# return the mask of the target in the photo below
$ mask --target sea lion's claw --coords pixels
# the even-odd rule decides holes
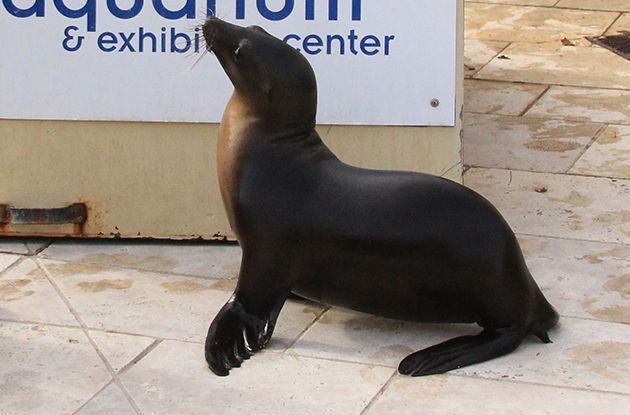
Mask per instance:
[[[262,349],[268,340],[265,330],[266,325],[264,320],[246,312],[243,306],[233,296],[221,309],[210,326],[205,345],[205,356],[210,369],[219,376],[228,376],[230,368],[237,368],[254,353]]]
[[[249,357],[255,353],[255,352],[251,346],[249,341],[248,338],[247,331],[244,327],[242,331],[243,341],[243,355],[245,359],[249,359]]]
[[[246,340],[244,335],[242,338],[238,338],[236,343],[235,346],[235,354],[237,358],[241,362],[250,358],[251,354],[252,354],[248,349],[246,345]]]
[[[235,343],[232,347],[232,349],[227,351],[226,356],[229,365],[233,368],[237,368],[241,366],[242,359],[239,359],[236,348],[238,347]]]
[[[222,356],[218,355],[218,351],[210,352],[206,351],[206,359],[209,367],[212,372],[219,376],[225,376],[229,375],[229,367],[226,366],[225,360]]]
[[[213,373],[214,373],[218,376],[224,377],[229,375],[229,370],[222,367],[212,366],[214,365],[209,365],[209,367]]]

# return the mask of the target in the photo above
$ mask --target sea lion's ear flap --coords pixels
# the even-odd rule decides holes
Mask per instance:
[[[262,27],[256,25],[252,25],[247,28],[257,32],[269,35],[269,33],[265,31]]]

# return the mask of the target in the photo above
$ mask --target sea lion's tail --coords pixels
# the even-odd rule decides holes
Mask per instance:
[[[552,343],[547,332],[549,330],[557,324],[559,320],[559,314],[550,304],[540,292],[538,309],[537,309],[534,322],[530,326],[529,332],[537,337],[544,343]]]

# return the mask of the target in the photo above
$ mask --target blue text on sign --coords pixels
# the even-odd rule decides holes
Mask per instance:
[[[88,0],[80,7],[71,7],[66,4],[66,0],[53,0],[53,5],[60,14],[71,19],[86,18],[88,32],[96,32],[97,22],[96,0]],[[197,0],[187,0],[181,8],[174,10],[167,8],[164,4],[164,0],[151,0],[152,6],[156,13],[169,20],[192,19],[196,19]],[[15,4],[15,0],[1,0],[8,13],[18,18],[37,17],[46,17],[46,0],[33,0],[33,4],[29,7],[19,7]],[[283,20],[290,16],[295,10],[295,0],[284,0],[284,5],[278,10],[272,10],[267,4],[267,0],[256,0],[256,9],[260,16],[271,21]],[[107,9],[112,16],[121,19],[130,19],[135,17],[144,9],[144,0],[135,0],[129,8],[122,8],[118,5],[116,0],[106,0]],[[338,20],[339,12],[339,0],[303,0],[305,7],[305,20],[310,21],[316,19],[315,6],[317,1],[328,1],[328,20],[334,21]],[[361,20],[362,7],[362,0],[351,0],[351,10],[352,20],[357,21]],[[245,20],[246,12],[246,0],[234,0],[236,8],[236,20]],[[206,16],[215,15],[217,0],[206,0]]]

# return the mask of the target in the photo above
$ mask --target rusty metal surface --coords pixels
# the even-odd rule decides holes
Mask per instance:
[[[82,224],[86,222],[87,218],[87,208],[85,204],[81,203],[76,203],[69,206],[61,208],[17,208],[6,205],[0,205],[0,224],[34,224],[45,225],[68,224]]]

